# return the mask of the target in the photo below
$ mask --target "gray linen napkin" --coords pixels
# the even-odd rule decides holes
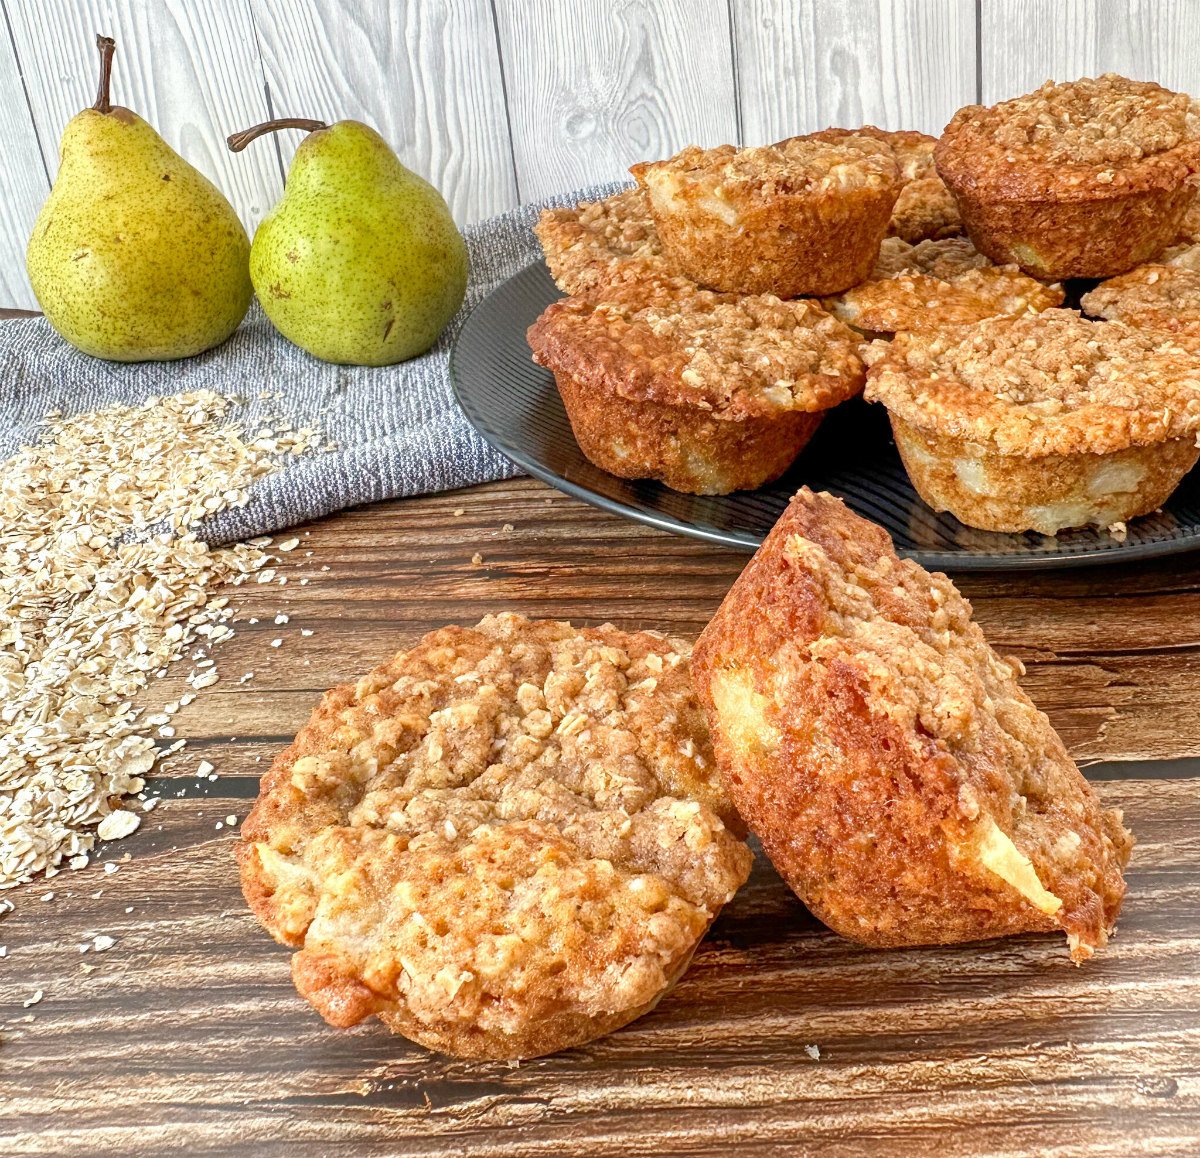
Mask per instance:
[[[470,255],[470,277],[464,306],[429,353],[393,367],[373,368],[330,365],[310,356],[276,333],[256,303],[237,332],[224,345],[193,358],[171,362],[111,363],[82,355],[59,337],[42,317],[0,324],[0,460],[37,438],[37,424],[53,408],[70,414],[205,388],[244,400],[234,420],[247,427],[281,416],[320,431],[338,449],[292,459],[281,471],[256,481],[247,507],[222,512],[199,529],[211,544],[273,532],[358,504],[461,487],[520,474],[519,469],[482,440],[454,402],[447,371],[449,349],[469,310],[503,281],[542,255],[531,227],[543,205],[566,205],[607,195],[622,186],[608,185],[526,206],[464,230]]]

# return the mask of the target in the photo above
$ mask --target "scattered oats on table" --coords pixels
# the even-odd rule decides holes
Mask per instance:
[[[138,817],[115,809],[125,795],[140,792],[159,755],[143,711],[131,703],[150,681],[206,636],[209,642],[227,637],[228,598],[217,591],[262,570],[273,558],[256,546],[241,544],[211,549],[194,534],[193,524],[226,508],[246,505],[250,482],[277,469],[281,456],[309,452],[318,444],[314,432],[280,426],[248,436],[230,420],[234,401],[209,390],[47,420],[37,442],[6,461],[0,481],[0,890],[79,858],[95,844],[97,825],[132,832]],[[216,682],[216,671],[211,667],[192,673],[193,688]]]

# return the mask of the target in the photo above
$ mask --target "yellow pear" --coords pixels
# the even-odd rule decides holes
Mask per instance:
[[[468,251],[439,190],[403,165],[376,130],[351,119],[330,125],[317,121],[287,118],[256,126],[228,138],[235,152],[260,135],[283,128],[310,129],[294,155],[283,197],[258,226],[251,251],[251,277],[261,305],[276,328],[299,347],[328,362],[384,366],[418,355],[431,346],[462,303],[467,281]]]
[[[230,203],[208,179],[174,152],[151,126],[130,110],[110,103],[109,92],[114,40],[100,36],[101,78],[96,105],[77,114],[66,126],[60,146],[60,170],[27,245],[27,269],[36,297],[51,325],[71,344],[97,357],[121,361],[176,359],[195,354],[226,340],[244,317],[252,296],[247,235]]]

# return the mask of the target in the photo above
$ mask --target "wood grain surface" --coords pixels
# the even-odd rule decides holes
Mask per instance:
[[[688,144],[714,145],[737,140],[738,132],[728,9],[725,0],[576,0],[568,5],[553,0],[495,0],[520,197],[526,201],[596,182],[628,178],[627,167],[637,161],[668,156]]]
[[[0,44],[0,202],[4,206],[0,218],[0,278],[0,304],[20,308],[36,308],[36,300],[25,273],[25,248],[38,213],[49,192],[49,177],[43,161],[36,132],[28,111],[24,89],[11,39],[6,34]]]
[[[1200,6],[1190,0],[1180,3],[1157,3],[1152,0],[988,0],[980,5],[980,81],[983,102],[990,103],[1029,92],[1048,78],[1061,81],[1115,71],[1136,79],[1152,80],[1177,90],[1200,93],[1200,61],[1194,49],[1200,30]]]
[[[759,144],[833,125],[848,126],[871,124],[890,129],[917,129],[938,135],[957,108],[976,100],[976,12],[973,0],[904,0],[883,4],[875,0],[842,0],[834,5],[814,0],[745,0],[731,5],[738,69],[738,92],[743,144]]]
[[[517,196],[498,49],[489,0],[446,0],[442,2],[371,0],[349,4],[341,0],[249,0],[274,115],[363,120],[377,128],[409,167],[438,184],[460,225],[474,222],[517,206]],[[303,135],[294,132],[278,138],[285,168]]]
[[[306,717],[322,688],[355,676],[433,627],[505,610],[695,634],[713,611],[746,558],[617,520],[527,480],[351,511],[313,526],[278,571],[289,583],[236,588],[237,635],[215,651],[222,679],[175,718],[188,747],[164,766],[150,793],[162,799],[133,837],[106,847],[99,864],[4,894],[17,904],[0,928],[0,1154],[497,1155],[938,1155],[1193,1155],[1200,1151],[1200,785],[1190,764],[1108,764],[1092,771],[1104,802],[1122,806],[1138,839],[1119,936],[1091,965],[1073,968],[1059,938],[1034,936],[950,949],[875,953],[839,939],[817,925],[760,857],[750,883],[723,913],[687,975],[654,1013],[610,1037],[560,1055],[512,1066],[437,1058],[374,1025],[333,1031],[292,990],[286,952],[259,930],[239,896],[228,817],[245,818],[262,769]],[[1200,556],[1135,569],[961,578],[992,641],[1027,660],[1030,688],[1082,761],[1200,755]],[[106,953],[78,949],[96,933],[117,938]],[[181,690],[174,676],[154,689],[163,701]],[[217,780],[196,779],[201,759],[216,766]]]
[[[168,144],[216,184],[235,207],[250,232],[283,191],[278,158],[269,147],[234,155],[224,145],[224,134],[269,117],[253,24],[246,4],[199,4],[183,0],[7,0],[5,6],[44,160],[51,179],[57,174],[60,138],[67,122],[95,99],[98,70],[95,34],[108,33],[118,41],[112,88],[112,102],[133,109],[159,131]]]

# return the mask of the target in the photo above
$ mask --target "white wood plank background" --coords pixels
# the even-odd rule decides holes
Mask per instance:
[[[0,0],[5,23],[0,33],[0,306],[33,306],[24,270],[24,242],[57,167],[58,141],[67,119],[94,99],[97,31],[119,39],[114,96],[155,124],[168,141],[223,188],[251,231],[281,191],[283,171],[300,137],[291,133],[233,156],[223,147],[226,133],[274,114],[363,119],[378,127],[409,165],[441,187],[461,225],[548,194],[621,176],[632,161],[669,154],[686,143],[760,142],[833,124],[918,128],[937,133],[958,105],[1028,92],[1048,76],[1063,79],[1112,69],[1200,94],[1200,0],[624,0]]]

